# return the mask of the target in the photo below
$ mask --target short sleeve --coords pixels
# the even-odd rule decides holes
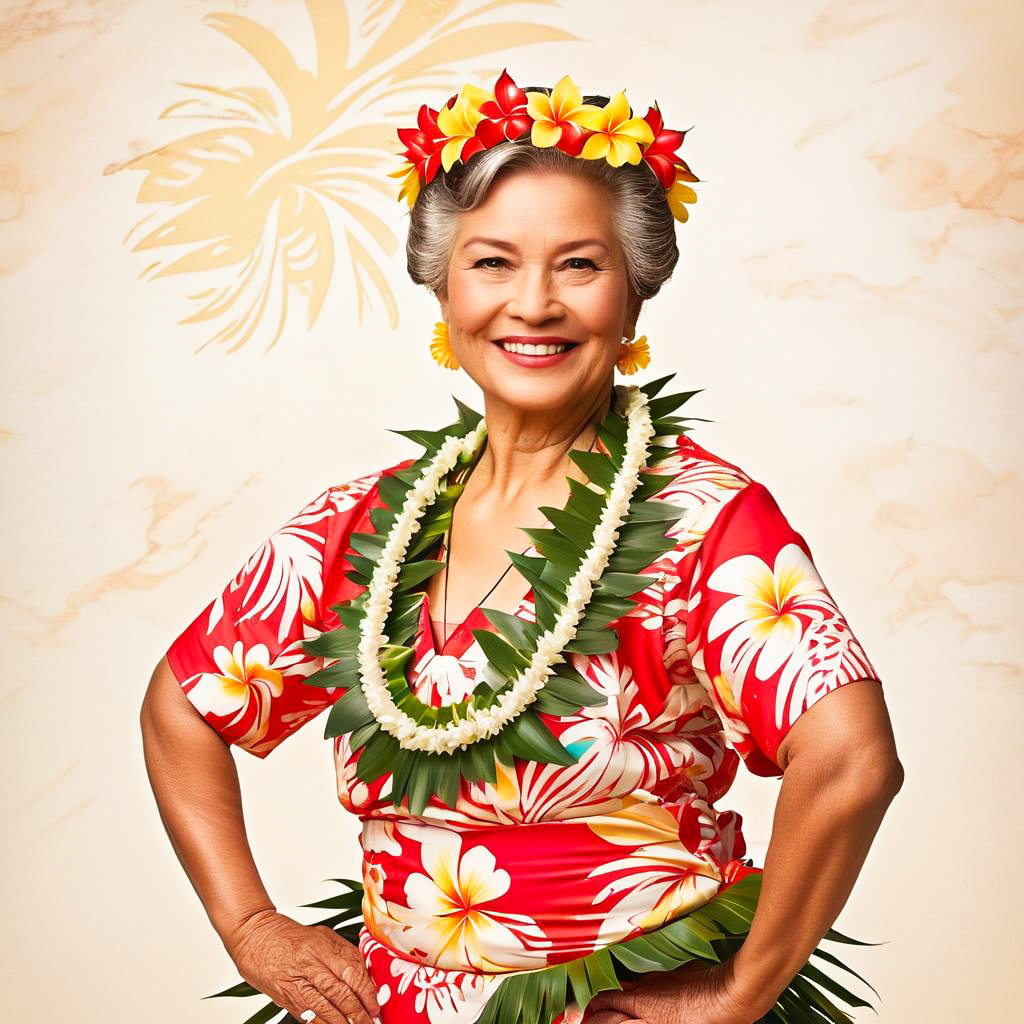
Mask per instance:
[[[694,672],[712,697],[730,741],[754,774],[768,776],[782,775],[777,759],[778,746],[798,718],[823,696],[845,684],[861,680],[882,681],[816,569],[807,542],[792,527],[765,486],[752,481],[724,503],[706,531],[686,580],[686,645]]]
[[[324,659],[303,652],[302,643],[323,633],[345,567],[340,553],[366,504],[366,496],[381,474],[373,474],[326,489],[262,543],[214,598],[176,638],[165,654],[172,672],[200,716],[227,741],[262,759],[341,696],[339,689],[307,685],[304,680],[324,666]]]

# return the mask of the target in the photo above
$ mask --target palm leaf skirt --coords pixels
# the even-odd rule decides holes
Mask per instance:
[[[713,965],[736,953],[750,929],[761,888],[761,869],[741,868],[736,881],[726,885],[706,904],[658,928],[599,949],[581,958],[528,972],[512,973],[496,988],[474,1024],[550,1024],[573,1003],[581,1012],[598,992],[622,988],[653,971],[669,971],[690,963]],[[786,987],[773,1008],[759,1021],[774,1024],[852,1024],[853,1018],[833,1000],[837,1000],[852,1008],[873,1007],[808,960]],[[331,879],[347,888],[342,894],[304,906],[332,910],[330,916],[313,923],[330,927],[355,946],[362,926],[362,883],[351,879]],[[243,1024],[302,1024],[271,1001],[246,1020]],[[847,972],[878,993],[867,981],[829,952],[817,947],[810,955]],[[260,995],[259,991],[244,981],[206,998]],[[873,946],[830,929],[823,938],[832,942]]]

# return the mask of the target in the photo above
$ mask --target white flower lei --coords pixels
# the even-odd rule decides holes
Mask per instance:
[[[390,640],[383,630],[392,605],[391,596],[409,546],[428,505],[440,494],[441,485],[461,456],[477,453],[487,433],[483,418],[469,434],[447,438],[428,467],[410,490],[387,538],[368,587],[366,605],[359,636],[358,656],[363,692],[370,711],[382,729],[397,739],[403,749],[448,753],[494,735],[535,700],[565,648],[576,636],[577,626],[592,595],[594,585],[606,569],[647,457],[647,448],[655,432],[646,395],[636,386],[623,387],[628,427],[623,462],[612,483],[607,503],[594,532],[593,542],[570,581],[564,606],[552,627],[540,636],[529,666],[499,698],[494,708],[466,706],[464,720],[439,726],[421,725],[394,703],[378,658],[380,651]]]

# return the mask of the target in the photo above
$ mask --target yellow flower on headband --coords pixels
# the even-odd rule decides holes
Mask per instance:
[[[682,168],[677,168],[675,181],[665,195],[674,217],[681,222],[686,222],[689,215],[684,203],[697,203],[698,196],[694,189],[685,183],[688,180],[693,180],[693,176]]]
[[[462,87],[454,106],[442,108],[437,117],[437,127],[448,139],[442,150],[441,162],[445,172],[450,171],[455,162],[460,158],[467,143],[474,139],[476,128],[483,116],[479,108],[486,102],[495,98],[492,92],[469,83]],[[476,149],[482,148],[478,141]]]
[[[673,216],[680,221],[688,220],[687,204],[696,203],[697,195],[690,185],[699,181],[677,151],[687,132],[666,128],[657,103],[642,117],[635,117],[622,89],[603,107],[584,103],[581,91],[569,74],[563,75],[552,90],[527,92],[519,88],[505,69],[491,91],[467,82],[438,112],[424,103],[419,109],[415,126],[397,129],[406,162],[389,176],[402,180],[399,199],[406,198],[411,209],[424,187],[440,173],[450,173],[457,162],[467,163],[476,153],[508,142],[529,143],[538,148],[555,147],[571,157],[605,161],[613,167],[646,163],[659,182]]]
[[[398,197],[399,201],[406,197],[410,209],[414,204],[420,192],[420,177],[417,168],[411,162],[407,162],[395,171],[388,172],[387,176],[395,178],[404,178]]]
[[[623,90],[613,95],[606,107],[587,106],[579,113],[578,122],[593,133],[587,139],[581,154],[586,159],[605,159],[616,168],[626,162],[637,165],[642,159],[641,145],[648,146],[654,141],[654,135],[649,124],[642,118],[634,118]]]
[[[563,148],[574,149],[572,142],[583,139],[581,112],[588,108],[583,104],[580,90],[567,73],[556,84],[550,95],[538,92],[526,92],[527,111],[534,122],[531,129],[531,143],[537,148],[548,148],[563,143]]]

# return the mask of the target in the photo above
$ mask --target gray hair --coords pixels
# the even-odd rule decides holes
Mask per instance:
[[[611,197],[614,229],[623,251],[629,282],[640,299],[652,298],[671,275],[679,258],[675,232],[675,219],[667,202],[666,194],[652,169],[643,162],[614,167],[605,160],[572,157],[555,147],[535,148],[526,134],[519,140],[504,142],[473,155],[466,163],[456,163],[448,173],[440,169],[432,182],[423,185],[411,209],[406,251],[408,272],[415,283],[427,286],[436,295],[444,294],[457,228],[458,214],[481,206],[499,173],[519,169],[562,172],[589,180],[606,188]],[[584,102],[605,106],[608,97],[587,97]]]

